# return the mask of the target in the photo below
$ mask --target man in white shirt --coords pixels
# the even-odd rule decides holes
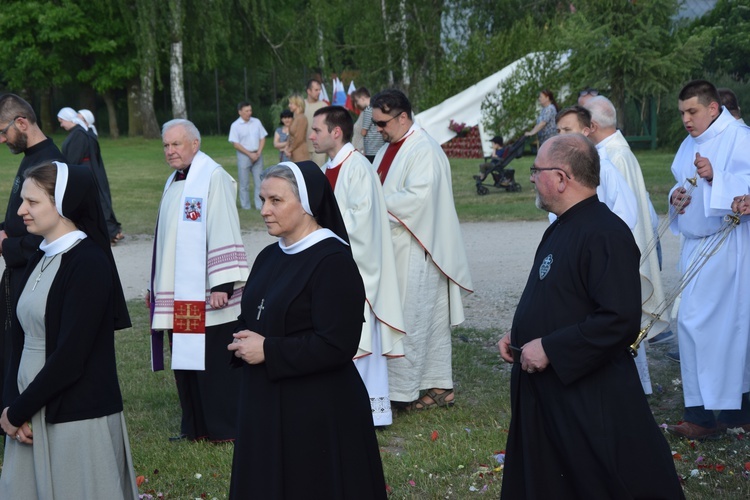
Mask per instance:
[[[249,193],[250,175],[251,171],[254,183],[254,203],[257,210],[261,209],[261,203],[259,197],[261,179],[260,175],[264,168],[262,152],[267,134],[262,124],[257,118],[252,117],[252,107],[250,103],[242,101],[237,106],[239,117],[231,126],[228,140],[232,143],[237,152],[240,204],[242,209],[252,209],[252,204]]]

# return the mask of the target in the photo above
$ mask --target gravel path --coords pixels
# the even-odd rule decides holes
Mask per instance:
[[[544,221],[528,222],[498,222],[464,223],[461,227],[468,255],[475,292],[464,300],[467,319],[463,326],[482,329],[493,328],[504,330],[510,327],[514,310],[525,285],[536,248],[548,224]],[[153,240],[150,236],[128,235],[125,239],[113,249],[127,299],[142,297],[148,280]],[[678,238],[669,233],[662,238],[664,258],[663,275],[665,290],[674,288],[677,278],[675,269],[679,245]],[[261,230],[244,233],[243,238],[251,262],[262,248],[277,240]]]

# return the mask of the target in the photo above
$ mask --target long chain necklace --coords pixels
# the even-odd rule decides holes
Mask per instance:
[[[40,281],[44,272],[51,264],[54,261],[58,254],[56,254],[52,257],[48,261],[46,256],[43,258],[39,274],[36,278],[33,286],[31,291],[34,291],[37,285]]]

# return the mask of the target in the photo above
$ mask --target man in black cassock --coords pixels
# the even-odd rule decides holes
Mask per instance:
[[[541,148],[531,171],[531,181],[537,188],[537,207],[554,213],[559,218],[547,229],[537,250],[531,273],[515,314],[511,331],[498,342],[502,358],[513,363],[511,378],[511,421],[508,438],[501,499],[657,498],[684,498],[669,448],[649,409],[633,359],[627,350],[638,334],[641,312],[638,248],[627,225],[595,197],[599,178],[599,157],[593,144],[580,134],[551,137]]]
[[[26,170],[45,161],[67,161],[54,142],[43,133],[37,123],[36,116],[30,104],[20,97],[13,94],[0,95],[0,144],[5,143],[12,154],[25,154],[18,170],[10,190],[8,203],[4,218],[0,225],[0,252],[5,260],[5,268],[0,285],[0,387],[2,387],[5,370],[5,353],[11,350],[5,349],[6,337],[5,333],[10,326],[11,317],[15,307],[21,281],[29,258],[38,248],[43,238],[28,233],[22,219],[17,213],[22,202],[20,192]]]

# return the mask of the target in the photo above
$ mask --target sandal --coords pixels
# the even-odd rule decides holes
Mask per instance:
[[[434,389],[429,389],[425,395],[410,403],[405,408],[406,411],[420,411],[437,407],[451,407],[455,404],[455,399],[448,401],[445,398],[454,393],[453,389],[447,389],[441,393],[436,393]],[[423,400],[424,397],[429,397],[433,401],[429,403]]]

